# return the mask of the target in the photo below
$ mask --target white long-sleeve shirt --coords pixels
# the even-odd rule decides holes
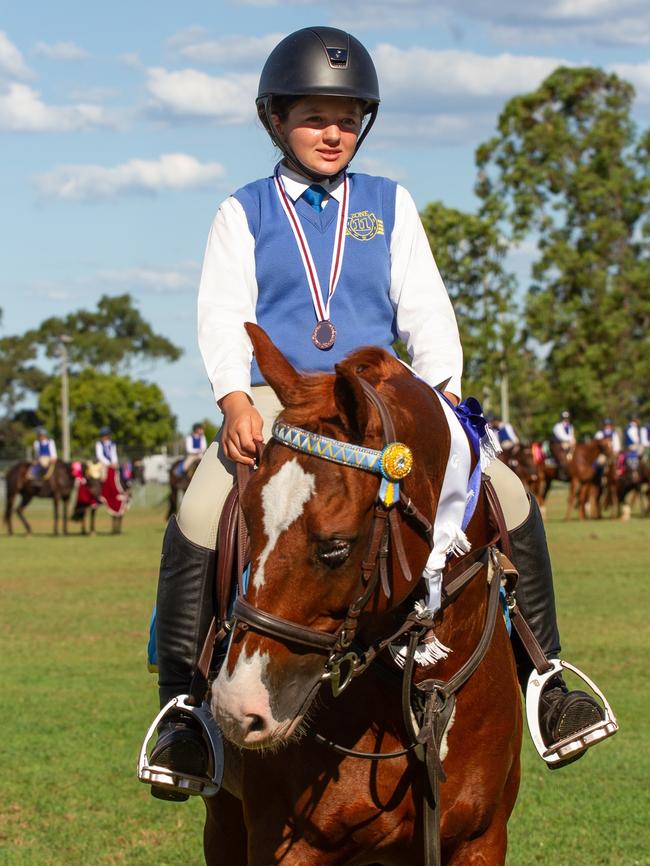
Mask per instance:
[[[570,444],[575,444],[575,435],[573,426],[570,423],[567,430],[563,421],[558,421],[553,428],[553,435],[557,441]]]
[[[240,202],[231,196],[220,205],[209,234],[204,260],[198,300],[198,321],[199,345],[216,401],[235,390],[251,394],[250,368],[253,348],[242,324],[247,321],[255,322],[258,291],[255,268],[255,242]],[[462,351],[455,314],[437,266],[413,199],[403,187],[396,185],[395,221],[390,242],[390,299],[395,309],[397,330],[407,347],[413,367],[420,377],[433,386],[449,380],[445,390],[461,397]],[[280,170],[288,196],[295,202],[309,185],[309,181],[281,166]],[[341,201],[343,186],[341,178],[332,184],[327,181],[322,183],[332,198]]]
[[[53,459],[57,459],[57,451],[56,446],[54,440],[50,438],[47,441],[48,449],[49,453],[45,455],[41,455],[40,448],[40,440],[35,440],[33,444],[33,448],[35,457],[37,459],[42,456],[48,456]]]
[[[104,450],[104,444],[101,440],[97,440],[95,448],[95,453],[97,461],[107,466],[116,465],[118,464],[118,459],[116,446],[114,442],[108,443],[108,449],[109,456],[107,457]]]

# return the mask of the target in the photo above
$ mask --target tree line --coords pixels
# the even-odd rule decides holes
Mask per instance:
[[[428,204],[420,214],[435,257],[457,312],[465,354],[464,393],[477,396],[488,410],[500,411],[504,383],[508,385],[510,416],[525,437],[544,438],[561,411],[568,408],[579,432],[592,432],[605,415],[622,422],[634,412],[650,420],[650,177],[648,167],[650,130],[639,131],[631,118],[635,90],[629,83],[600,69],[559,67],[533,92],[511,98],[499,113],[495,135],[476,150],[476,212],[461,212],[438,201]],[[132,375],[138,362],[175,361],[182,351],[143,320],[129,295],[102,296],[95,311],[81,310],[60,318],[51,318],[26,334],[0,338],[0,446],[17,445],[41,422],[60,438],[59,376],[52,369],[63,334],[72,337],[69,347],[72,448],[86,448],[102,424],[109,424],[119,438],[150,450],[174,439],[177,422],[158,386]],[[530,281],[522,286],[508,269],[508,252],[524,242],[533,252]]]
[[[507,375],[512,420],[530,439],[547,436],[560,411],[569,409],[578,431],[592,434],[605,416],[622,423],[635,412],[650,421],[650,247],[649,170],[650,130],[638,131],[631,117],[634,88],[617,76],[596,68],[556,68],[537,90],[509,99],[498,118],[496,135],[476,149],[477,213],[462,213],[436,202],[425,207],[423,221],[435,256],[456,307],[465,350],[465,389],[493,409],[500,409],[500,384]],[[507,251],[522,242],[534,250],[529,285],[518,285],[506,268]]]

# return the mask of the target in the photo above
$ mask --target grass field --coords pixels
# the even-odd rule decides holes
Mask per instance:
[[[161,506],[148,494],[149,501],[129,511],[121,537],[110,537],[107,516],[98,517],[98,537],[51,538],[49,508],[45,502],[30,505],[35,536],[0,537],[0,661],[2,696],[0,703],[0,865],[11,866],[200,866],[203,804],[197,800],[178,805],[155,801],[133,775],[140,741],[157,705],[155,678],[146,671],[145,648],[164,524]],[[510,825],[509,866],[630,866],[650,863],[650,841],[648,660],[650,608],[650,520],[561,523],[562,503],[559,492],[551,504],[547,529],[554,561],[565,657],[587,671],[606,692],[621,723],[621,732],[574,765],[551,774],[537,757],[525,734],[523,782],[517,806]]]

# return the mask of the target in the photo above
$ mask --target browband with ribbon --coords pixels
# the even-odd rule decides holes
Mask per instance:
[[[272,427],[272,435],[277,441],[298,451],[347,466],[376,474],[382,477],[378,497],[387,508],[393,505],[399,500],[399,481],[410,473],[413,465],[413,456],[409,447],[401,442],[390,442],[383,449],[379,450],[344,442],[277,421]]]

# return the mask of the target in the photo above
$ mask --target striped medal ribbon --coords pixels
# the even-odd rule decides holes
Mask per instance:
[[[304,267],[317,321],[312,333],[312,341],[318,349],[327,350],[334,344],[336,337],[336,329],[330,318],[330,306],[341,272],[345,241],[349,202],[349,181],[346,173],[343,183],[343,195],[338,212],[327,299],[324,301],[319,279],[307,239],[294,205],[287,193],[278,167],[275,172],[274,179],[279,200],[288,219],[296,241]]]

